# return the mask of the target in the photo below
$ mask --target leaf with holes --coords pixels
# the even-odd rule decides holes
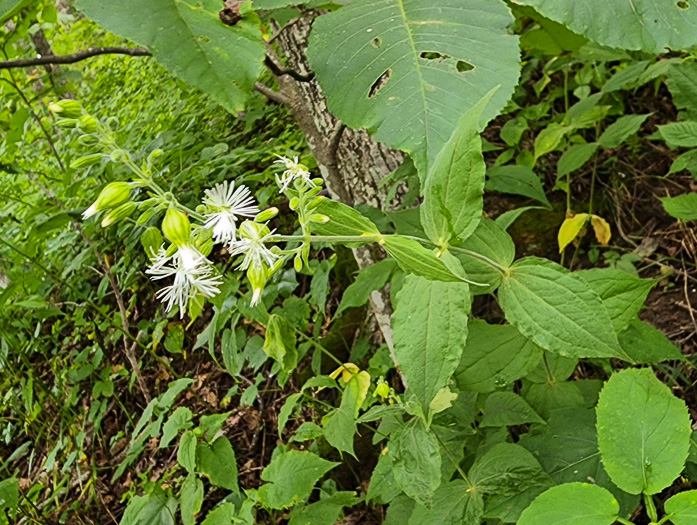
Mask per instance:
[[[350,127],[368,129],[376,139],[390,146],[410,153],[420,173],[425,173],[454,131],[460,118],[494,87],[501,86],[482,115],[482,124],[494,117],[508,101],[518,80],[520,65],[518,38],[508,32],[514,18],[502,0],[442,0],[436,3],[429,0],[357,0],[315,21],[309,43],[308,58],[327,97],[330,110]]]
[[[542,15],[567,26],[573,31],[605,46],[624,49],[639,50],[660,54],[669,49],[677,50],[686,49],[697,44],[697,5],[692,5],[695,0],[590,0],[578,1],[540,0],[517,0],[517,2],[535,7]]]
[[[259,76],[265,54],[259,19],[254,13],[247,14],[233,27],[225,26],[218,16],[224,4],[219,0],[149,0],[146,5],[140,0],[121,0],[117,2],[104,2],[100,0],[80,0],[77,5],[84,13],[110,31],[147,47],[160,62],[176,76],[208,94],[229,111],[234,112],[242,110],[246,99],[253,89],[255,80]]]

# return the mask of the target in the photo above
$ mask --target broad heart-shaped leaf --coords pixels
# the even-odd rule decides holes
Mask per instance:
[[[460,361],[467,335],[467,322],[471,303],[468,284],[462,283],[448,283],[429,280],[414,276],[407,276],[401,289],[397,295],[395,311],[392,320],[394,335],[394,347],[397,360],[409,386],[408,391],[414,395],[425,412],[440,389],[445,386]]]
[[[555,0],[517,0],[518,3],[534,6],[542,15],[568,26],[571,30],[605,46],[624,49],[639,50],[657,54],[663,53],[668,49],[677,50],[686,49],[697,44],[697,12],[691,4],[669,0],[585,0],[581,2],[567,2]],[[602,17],[597,16],[602,12]]]
[[[474,232],[482,216],[483,208],[484,180],[486,167],[481,150],[481,139],[478,132],[480,116],[484,107],[489,101],[493,93],[490,93],[462,117],[453,135],[440,152],[430,169],[423,185],[424,202],[420,209],[423,228],[428,237],[439,246],[446,247],[452,242],[462,242]]]
[[[661,198],[661,200],[665,209],[668,214],[677,219],[685,221],[697,220],[697,193],[690,193],[674,197]]]
[[[599,447],[605,467],[613,482],[621,489],[631,494],[655,494],[669,486],[680,474],[684,466],[690,446],[691,424],[686,404],[671,393],[670,389],[657,379],[651,369],[627,369],[612,375],[602,390],[596,411]]]
[[[475,282],[486,284],[488,286],[471,286],[471,293],[476,294],[492,293],[500,284],[502,276],[500,271],[481,259],[458,250],[459,247],[476,253],[485,257],[506,268],[512,264],[515,256],[515,246],[511,237],[505,230],[494,221],[483,216],[476,229],[468,239],[461,245],[457,247],[452,247],[451,252],[460,262],[469,279]]]
[[[511,265],[510,274],[505,277],[499,291],[499,300],[508,321],[526,337],[548,351],[571,357],[627,357],[620,347],[609,316],[598,294],[585,282],[556,263],[528,256]]]
[[[230,441],[224,436],[220,436],[210,445],[203,443],[199,443],[196,449],[197,463],[199,471],[210,479],[211,484],[236,492],[239,490],[238,483],[238,471],[235,454]]]
[[[697,521],[697,490],[692,490],[679,493],[667,500],[664,507],[667,514],[670,515],[670,521],[675,525],[694,525]]]
[[[253,13],[246,15],[233,27],[224,25],[218,16],[223,6],[219,0],[150,0],[145,4],[140,0],[120,0],[116,2],[105,2],[101,0],[79,0],[78,7],[88,16],[110,31],[147,47],[159,61],[177,77],[210,95],[227,110],[233,112],[242,110],[246,99],[253,89],[255,80],[259,76],[265,54],[258,17]]]
[[[551,488],[536,498],[530,506],[521,515],[518,525],[548,525],[560,523],[567,525],[612,525],[616,521],[619,511],[619,506],[613,495],[605,489],[594,485],[579,483],[569,483]]]
[[[459,479],[440,486],[434,494],[432,508],[420,504],[415,507],[408,521],[408,525],[480,525],[484,506],[482,495],[475,491],[469,491],[466,483]]]
[[[410,153],[419,172],[426,173],[440,151],[451,136],[461,117],[495,86],[501,86],[483,113],[481,125],[495,116],[508,101],[518,80],[520,65],[518,38],[508,32],[514,18],[502,0],[356,0],[314,22],[307,57],[328,100],[329,109],[350,127],[368,129],[378,141]]]
[[[649,280],[643,280],[620,270],[605,268],[584,270],[575,274],[580,277],[599,295],[611,319],[613,326],[618,333],[627,328],[637,316],[650,291],[657,282]]]
[[[441,483],[441,458],[438,443],[435,436],[426,426],[421,418],[415,417],[395,430],[391,433],[388,448],[389,454],[392,460],[393,472],[395,481],[405,494],[420,503],[430,505],[433,494]]]
[[[263,471],[261,477],[267,483],[261,486],[258,491],[260,502],[265,506],[272,509],[279,509],[291,507],[296,503],[303,501],[309,496],[316,482],[327,472],[339,464],[325,460],[310,452],[294,450],[288,450],[275,457],[272,461]]]
[[[508,385],[525,376],[541,361],[543,352],[541,348],[521,335],[517,329],[510,325],[490,325],[481,320],[474,320],[469,323],[467,340],[463,354],[455,373],[456,382],[460,389],[475,392],[493,392],[498,388]]]
[[[351,377],[346,385],[339,408],[329,413],[323,420],[324,435],[329,444],[341,451],[347,452],[354,456],[353,445],[353,440],[356,429],[356,421],[359,410],[365,399],[370,386],[370,376],[367,372],[363,371]]]

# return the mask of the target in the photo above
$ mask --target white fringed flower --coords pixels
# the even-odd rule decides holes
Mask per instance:
[[[276,180],[280,187],[280,192],[284,193],[295,180],[302,179],[311,187],[315,187],[316,185],[312,180],[311,174],[304,165],[299,163],[297,156],[292,159],[284,156],[276,156],[280,159],[273,162],[276,164],[282,164],[286,169],[280,176],[276,174]]]
[[[266,268],[271,268],[279,258],[279,256],[266,247],[265,243],[269,241],[275,231],[270,231],[265,226],[247,221],[241,225],[242,234],[238,240],[232,241],[228,244],[228,249],[231,256],[244,255],[244,258],[238,269],[246,270],[250,268],[260,271]]]
[[[235,188],[234,183],[225,182],[217,184],[213,189],[206,190],[203,204],[208,207],[209,213],[205,213],[206,221],[204,226],[212,230],[214,241],[219,242],[225,242],[234,241],[236,237],[236,222],[239,217],[252,218],[259,213],[259,209],[254,200],[249,189],[243,185]]]
[[[146,272],[153,281],[174,276],[174,283],[159,290],[156,296],[166,304],[166,312],[170,311],[174,305],[178,306],[181,319],[190,300],[198,294],[208,297],[212,297],[218,294],[221,281],[221,276],[213,275],[214,271],[210,261],[193,247],[185,245],[178,248],[172,256],[167,256],[166,249],[162,246]]]

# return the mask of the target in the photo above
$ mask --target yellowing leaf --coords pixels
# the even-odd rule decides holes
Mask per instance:
[[[593,227],[596,237],[599,243],[606,246],[609,242],[611,238],[611,230],[608,222],[604,219],[594,214],[591,219],[591,223]]]
[[[588,214],[582,213],[566,219],[560,228],[558,235],[558,241],[560,253],[576,238],[587,222],[590,216]]]

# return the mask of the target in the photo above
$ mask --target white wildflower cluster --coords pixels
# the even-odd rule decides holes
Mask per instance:
[[[276,156],[279,158],[273,163],[282,165],[285,167],[285,171],[280,175],[276,175],[276,180],[280,187],[280,192],[284,193],[294,181],[298,180],[303,181],[311,187],[315,187],[316,185],[313,181],[310,173],[306,166],[298,162],[298,158],[297,156],[292,159],[284,156]]]

